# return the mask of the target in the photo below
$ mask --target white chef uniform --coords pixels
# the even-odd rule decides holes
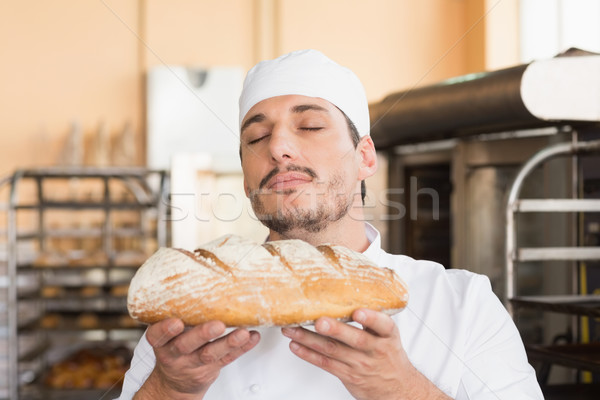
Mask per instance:
[[[381,249],[379,233],[367,223],[367,232],[371,245],[364,253],[378,265],[392,268],[408,285],[410,298],[406,309],[392,317],[399,328],[403,345],[413,365],[438,387],[451,397],[457,399],[491,399],[496,400],[543,399],[533,368],[528,363],[519,333],[505,309],[493,292],[487,277],[462,270],[452,269],[446,270],[439,264],[428,261],[418,261],[406,256],[389,254]],[[290,340],[282,335],[279,328],[261,328],[261,341],[255,348],[221,370],[220,375],[205,395],[204,400],[245,399],[280,400],[315,399],[339,400],[352,398],[338,378],[296,357],[288,348]],[[155,361],[153,350],[144,336],[136,347],[130,369],[126,374],[120,400],[131,399],[152,371]]]

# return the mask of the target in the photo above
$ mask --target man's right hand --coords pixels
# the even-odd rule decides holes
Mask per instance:
[[[220,337],[225,331],[225,325],[219,321],[213,321],[185,330],[183,322],[178,319],[169,319],[156,323],[149,327],[146,333],[146,338],[154,350],[156,358],[156,364],[153,371],[133,399],[154,399],[158,398],[181,399],[202,399],[210,386],[217,378],[222,367],[229,364],[254,347],[259,342],[260,336],[258,332],[244,329],[236,329],[224,336]]]

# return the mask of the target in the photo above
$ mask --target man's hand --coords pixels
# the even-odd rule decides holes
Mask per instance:
[[[352,319],[364,326],[362,329],[325,317],[318,319],[315,324],[316,333],[302,328],[283,328],[282,333],[291,339],[290,348],[295,354],[306,361],[319,367],[338,377],[353,396],[359,400],[374,399],[382,400],[395,399],[444,399],[448,398],[411,364],[402,345],[398,328],[390,317],[382,313],[366,309],[360,309],[353,312]]]
[[[135,397],[136,399],[153,398],[186,399],[201,399],[211,385],[217,378],[222,367],[232,362],[251,349],[258,343],[260,336],[258,332],[241,329],[237,329],[224,336],[220,337],[225,331],[225,325],[219,321],[213,321],[185,330],[182,321],[177,319],[168,319],[155,324],[149,327],[146,333],[147,340],[153,348],[156,356],[156,364],[153,371]]]

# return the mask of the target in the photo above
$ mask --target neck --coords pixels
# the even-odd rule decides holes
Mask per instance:
[[[355,251],[362,252],[366,250],[370,244],[366,234],[365,224],[363,218],[351,218],[347,216],[338,221],[332,222],[325,228],[318,232],[312,232],[302,229],[297,229],[283,233],[276,232],[271,230],[269,236],[269,240],[275,240],[298,239],[303,240],[315,246],[327,243],[339,245],[343,246]]]

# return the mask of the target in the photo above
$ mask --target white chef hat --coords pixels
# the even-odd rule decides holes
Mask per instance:
[[[284,95],[300,95],[325,99],[342,110],[354,124],[360,136],[370,135],[370,124],[368,104],[364,88],[357,76],[350,70],[337,64],[318,51],[309,49],[295,51],[271,60],[262,61],[253,67],[247,74],[239,101],[239,119],[240,127],[247,112],[256,104],[263,100],[273,97]]]

